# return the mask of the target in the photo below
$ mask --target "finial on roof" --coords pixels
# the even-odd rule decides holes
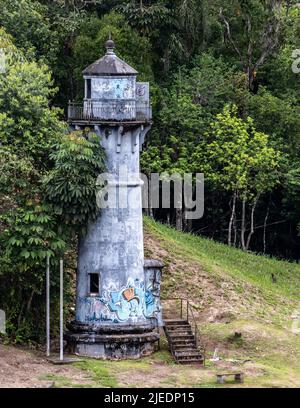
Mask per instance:
[[[107,54],[114,54],[115,43],[114,42],[111,38],[111,33],[109,33],[109,38],[107,42],[106,40],[105,46],[107,50]]]

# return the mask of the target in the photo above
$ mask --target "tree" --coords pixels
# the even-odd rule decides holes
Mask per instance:
[[[191,68],[184,67],[171,78],[170,89],[159,93],[155,101],[156,120],[142,155],[142,170],[147,173],[156,172],[166,172],[170,174],[177,173],[182,174],[200,170],[193,167],[191,160],[192,155],[203,135],[207,130],[211,121],[217,113],[223,109],[225,100],[230,100],[243,106],[248,91],[244,75],[237,72],[220,58],[215,58],[209,54],[203,54],[194,59]],[[183,218],[184,210],[176,212],[177,225],[184,225]],[[171,218],[169,213],[167,219]]]
[[[262,2],[255,0],[248,1],[240,0],[233,0],[225,7],[220,7],[219,17],[224,26],[225,34],[225,41],[228,42],[238,58],[240,63],[248,77],[250,91],[255,91],[254,81],[255,81],[258,69],[262,66],[278,46],[283,22],[283,10],[284,8],[282,0],[267,0]]]
[[[37,59],[41,59],[45,62],[53,66],[57,61],[57,57],[59,45],[58,38],[55,31],[53,31],[50,23],[46,16],[47,14],[47,7],[34,0],[0,0],[0,7],[1,11],[0,18],[0,26],[4,28],[6,32],[12,35],[17,48],[21,50],[29,60]]]
[[[27,61],[24,55],[12,45],[9,38],[3,30],[0,33],[0,42],[8,44],[4,49],[4,53],[10,57],[6,59],[4,72],[0,76],[0,141],[3,146],[9,146],[21,156],[25,156],[32,157],[37,167],[44,168],[49,162],[49,148],[60,136],[66,129],[65,125],[59,120],[59,110],[54,108],[49,108],[49,100],[55,92],[51,78],[51,74],[47,66],[31,61]]]
[[[97,190],[96,181],[98,176],[105,172],[105,156],[103,148],[100,145],[99,137],[91,133],[87,129],[87,132],[74,132],[65,136],[53,148],[53,152],[49,155],[54,162],[54,166],[47,174],[44,179],[46,202],[52,207],[52,211],[57,217],[58,221],[58,225],[61,225],[62,230],[69,229],[71,233],[83,234],[87,225],[98,216],[99,212],[96,199]]]
[[[298,157],[300,150],[299,138],[300,132],[300,109],[293,97],[287,98],[281,98],[277,97],[265,88],[262,86],[258,94],[248,99],[248,105],[247,110],[251,116],[255,121],[257,129],[262,132],[267,133],[274,144],[279,148],[289,155],[291,159]]]
[[[216,115],[215,121],[211,123],[210,129],[195,151],[193,161],[198,168],[203,168],[206,179],[218,188],[231,192],[232,197],[230,202],[231,210],[228,229],[228,244],[232,245],[235,240],[232,235],[233,228],[237,234],[236,223],[237,205],[239,200],[242,205],[240,235],[240,243],[243,250],[249,249],[251,239],[254,233],[255,222],[254,217],[259,198],[266,192],[271,190],[278,183],[279,153],[271,146],[267,135],[256,131],[253,120],[249,117],[245,120],[238,117],[237,107],[226,106],[221,114]],[[246,217],[247,203],[250,207],[250,231],[246,240],[245,234],[247,221]]]
[[[116,7],[117,11],[124,15],[125,18],[133,28],[137,29],[140,34],[144,35],[148,35],[153,34],[153,31],[158,29],[169,20],[170,16],[170,12],[165,5],[165,1],[161,0],[156,1],[148,0],[132,0]]]

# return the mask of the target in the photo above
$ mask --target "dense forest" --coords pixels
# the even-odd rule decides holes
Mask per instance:
[[[202,219],[187,222],[184,209],[162,210],[146,210],[147,214],[179,229],[193,232],[239,248],[295,261],[299,261],[300,237],[300,5],[294,0],[124,0],[0,0],[0,302],[9,311],[8,330],[18,342],[30,337],[39,340],[40,328],[35,322],[44,314],[39,302],[44,290],[44,266],[47,255],[51,255],[53,266],[62,253],[67,253],[72,262],[77,236],[83,232],[87,221],[96,215],[95,178],[104,168],[104,154],[97,139],[86,138],[84,133],[68,131],[66,119],[68,101],[82,101],[84,88],[82,70],[104,54],[104,43],[111,36],[116,43],[118,55],[138,70],[140,80],[150,82],[154,124],[146,140],[142,156],[142,171],[148,175],[152,173],[205,173],[205,214]]]

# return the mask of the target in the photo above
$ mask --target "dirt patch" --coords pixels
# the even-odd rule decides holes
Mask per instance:
[[[151,370],[147,369],[129,370],[125,370],[115,374],[119,384],[123,387],[152,388],[162,388],[166,387],[175,388],[196,388],[206,386],[217,387],[216,373],[236,373],[240,372],[244,374],[246,379],[246,384],[233,384],[238,387],[249,386],[249,378],[264,376],[264,370],[260,367],[252,362],[248,363],[242,363],[238,364],[224,361],[221,361],[214,364],[210,367],[205,367],[198,365],[167,365],[163,366],[156,363],[151,366]]]
[[[69,383],[74,385],[79,384],[84,384],[88,382],[91,382],[86,372],[84,372],[72,366],[57,366],[53,365],[46,360],[40,352],[25,351],[15,347],[0,345],[0,388],[47,388],[55,386],[55,381],[57,377],[64,378],[66,384]]]

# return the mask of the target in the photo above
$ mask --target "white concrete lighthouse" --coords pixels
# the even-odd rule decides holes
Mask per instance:
[[[70,331],[66,335],[71,350],[79,355],[111,359],[138,358],[153,352],[155,343],[160,338],[157,329],[161,324],[160,285],[162,264],[157,261],[144,261],[142,213],[142,189],[143,183],[140,177],[140,153],[145,137],[151,126],[152,113],[149,98],[149,84],[136,82],[138,73],[115,54],[113,40],[108,40],[106,44],[106,55],[85,69],[83,73],[85,84],[85,97],[82,106],[69,104],[69,122],[72,128],[80,130],[88,127],[99,135],[106,154],[108,193],[112,193],[116,199],[108,201],[107,207],[99,210],[99,217],[93,224],[89,225],[87,235],[80,238],[78,261],[76,302],[76,319],[69,327]]]

